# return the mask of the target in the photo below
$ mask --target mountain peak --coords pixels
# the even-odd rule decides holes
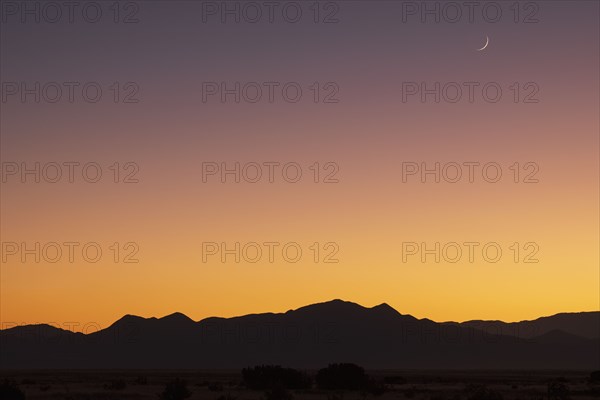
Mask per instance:
[[[384,313],[397,315],[401,315],[398,311],[386,303],[382,303],[378,305],[371,308],[372,310]]]
[[[194,322],[193,320],[184,314],[180,312],[175,312],[173,313],[165,316],[159,319],[162,321],[175,321],[190,322]]]
[[[364,307],[358,304],[352,302],[346,301],[339,299],[334,299],[329,301],[312,304],[298,308],[296,311],[318,310],[329,311],[353,310],[360,309],[365,309]]]
[[[117,329],[124,329],[131,326],[137,325],[147,320],[142,317],[130,314],[127,314],[122,317],[113,323],[107,328],[112,330]]]
[[[384,302],[371,308],[376,309],[389,309],[393,310],[395,309],[388,304]]]

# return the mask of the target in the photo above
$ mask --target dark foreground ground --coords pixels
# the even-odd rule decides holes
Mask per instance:
[[[329,391],[317,389],[281,391],[277,393],[244,389],[240,371],[150,371],[146,370],[48,371],[0,371],[0,382],[13,381],[25,395],[25,399],[92,399],[96,400],[105,399],[159,399],[167,384],[177,378],[184,379],[191,394],[190,399],[223,400],[364,400],[368,399],[391,400],[568,400],[600,399],[600,383],[590,382],[590,371],[393,371],[367,371],[369,375],[382,384],[378,393],[355,391]]]

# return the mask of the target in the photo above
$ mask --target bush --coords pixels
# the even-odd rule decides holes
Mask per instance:
[[[501,393],[495,390],[487,388],[485,385],[470,385],[466,387],[467,397],[468,400],[503,400],[503,397]]]
[[[548,383],[548,400],[568,400],[570,397],[570,392],[568,386],[562,381],[557,379]]]
[[[187,389],[187,383],[185,380],[175,379],[167,384],[164,390],[160,396],[160,400],[182,400],[187,398],[191,396],[191,392]]]
[[[209,391],[218,392],[223,391],[223,386],[221,383],[217,382],[212,382],[207,385]]]
[[[328,393],[326,397],[327,397],[327,400],[343,400],[344,398],[343,392],[341,393]]]
[[[404,377],[400,376],[387,376],[385,377],[384,378],[384,383],[387,384],[402,385],[407,383],[406,379]]]
[[[114,380],[109,383],[104,385],[104,388],[107,390],[123,390],[126,388],[126,384],[124,380],[118,379],[120,380]]]
[[[331,364],[327,367],[319,370],[316,377],[316,381],[319,388],[330,390],[362,390],[369,389],[369,380],[363,368],[357,365],[349,363],[344,363],[340,364]]]
[[[375,396],[379,396],[385,393],[386,389],[385,385],[381,382],[376,381],[372,379],[368,379],[368,385],[366,389],[367,392]]]
[[[217,400],[235,400],[238,398],[234,396],[233,396],[229,393],[226,395],[222,395],[217,398]]]
[[[271,390],[267,390],[265,393],[265,400],[292,400],[293,396],[286,388],[281,385],[275,385]]]
[[[256,366],[252,368],[246,368],[242,370],[243,380],[247,388],[255,390],[271,390],[276,388],[293,389],[306,389],[311,387],[311,379],[307,374],[291,368],[283,368],[280,366],[264,366]]]
[[[17,382],[5,380],[0,386],[0,399],[5,400],[24,400],[25,396],[24,392],[20,390],[16,383]]]
[[[596,383],[600,383],[600,370],[596,371],[591,372],[590,377],[590,381]]]

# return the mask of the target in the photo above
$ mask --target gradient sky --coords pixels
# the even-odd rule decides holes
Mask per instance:
[[[98,242],[105,252],[99,263],[75,262],[21,262],[18,256],[8,256],[1,266],[0,319],[1,323],[95,322],[104,327],[125,314],[159,317],[179,310],[194,319],[289,309],[338,297],[368,306],[386,302],[402,313],[438,320],[500,319],[512,322],[567,311],[599,310],[599,50],[599,3],[594,1],[539,1],[535,24],[521,21],[531,11],[520,2],[520,23],[514,23],[513,1],[499,1],[503,14],[498,23],[486,22],[477,8],[474,21],[445,22],[411,16],[403,23],[403,1],[339,1],[338,23],[313,23],[310,2],[300,2],[304,14],[298,23],[286,23],[276,11],[274,23],[221,22],[213,15],[204,24],[201,3],[188,1],[139,1],[138,23],[113,23],[108,2],[101,2],[106,17],[92,25],[75,13],[75,23],[21,22],[17,15],[1,15],[1,82],[99,82],[104,98],[92,105],[76,95],[75,102],[23,102],[11,95],[1,105],[1,161],[5,163],[98,162],[106,177],[99,182],[22,183],[14,175],[2,183],[0,231],[3,243]],[[261,162],[300,163],[304,174],[301,182],[220,183],[216,177],[202,183],[202,162]],[[299,103],[284,102],[278,94],[273,103],[202,101],[203,82],[297,82],[305,89]],[[301,261],[221,263],[217,255],[202,263],[202,242],[298,242],[305,252]],[[495,162],[503,167],[503,180],[488,184],[477,174],[475,183],[422,183],[414,177],[402,182],[402,163]],[[418,255],[402,261],[402,242],[498,242],[505,252],[498,263],[485,262],[478,252],[474,263],[420,262]],[[476,89],[474,102],[419,101],[418,95],[402,102],[403,82],[472,82],[496,82],[504,91],[498,103],[486,102]],[[139,264],[114,263],[107,248],[113,243],[137,242]],[[139,167],[136,184],[112,183],[109,165],[134,161]],[[339,86],[338,103],[313,103],[309,85],[334,81]],[[136,82],[138,103],[113,103],[109,86],[115,82]],[[309,248],[313,242],[338,244],[338,263],[314,263]],[[512,183],[511,164],[535,162],[539,183]],[[313,183],[309,165],[336,162],[338,183]],[[508,246],[536,242],[538,263],[515,263]],[[538,86],[537,103],[514,102],[509,87],[517,81],[522,89],[529,81]],[[487,36],[491,39],[488,48],[478,53]]]

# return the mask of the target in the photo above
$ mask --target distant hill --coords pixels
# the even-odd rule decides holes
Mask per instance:
[[[368,368],[466,369],[474,368],[507,369],[600,369],[600,312],[560,314],[531,321],[508,323],[497,321],[470,321],[462,323],[449,322],[441,323],[402,314],[386,304],[368,308],[349,302],[334,300],[280,313],[255,314],[231,318],[209,318],[196,322],[179,312],[162,318],[145,318],[127,315],[103,330],[86,335],[63,330],[46,325],[27,325],[0,331],[0,365],[2,369],[24,368],[238,368],[259,364],[273,364],[301,368],[318,368],[333,362],[353,362]]]
[[[596,338],[600,337],[600,312],[582,312],[578,313],[562,313],[547,317],[542,317],[535,320],[507,323],[500,321],[488,321],[476,320],[464,322],[459,324],[464,327],[471,327],[491,333],[521,337],[522,338],[531,338],[542,335],[551,331],[556,330],[587,338]],[[447,324],[456,324],[454,321]]]

